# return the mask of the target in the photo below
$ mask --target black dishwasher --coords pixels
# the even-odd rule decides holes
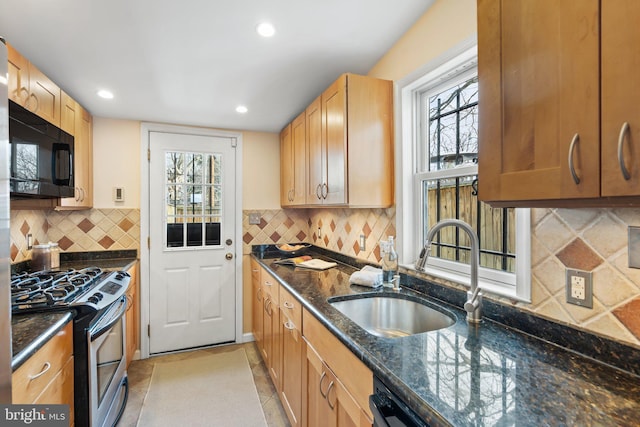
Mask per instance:
[[[428,424],[423,420],[382,383],[378,378],[374,377],[374,394],[370,396],[369,401],[370,406],[374,419],[373,427],[428,427]]]

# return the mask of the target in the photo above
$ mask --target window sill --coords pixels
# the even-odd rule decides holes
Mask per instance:
[[[478,284],[484,294],[489,293],[498,296],[508,298],[515,301],[530,303],[531,299],[522,295],[518,295],[515,284],[516,279],[516,275],[480,267],[479,272]],[[462,266],[467,273],[441,267],[435,267],[429,262],[424,272],[420,272],[415,269],[414,265],[401,264],[401,266],[416,273],[459,284],[467,288],[470,288],[469,266]],[[499,281],[497,277],[510,280]],[[439,260],[443,264],[447,264],[447,261]]]

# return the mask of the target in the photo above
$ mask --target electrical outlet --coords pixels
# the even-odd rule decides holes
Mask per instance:
[[[249,215],[249,224],[251,225],[255,225],[260,224],[261,220],[261,216],[259,212],[250,212]]]
[[[322,238],[321,227],[319,226],[317,230],[318,239],[321,239]]]
[[[578,276],[571,276],[571,297],[581,300],[585,300],[585,278]]]
[[[587,308],[593,308],[593,298],[592,277],[592,273],[580,270],[567,269],[566,274],[566,302]]]
[[[362,234],[360,235],[359,246],[361,251],[367,250],[366,249],[366,239],[364,234]]]

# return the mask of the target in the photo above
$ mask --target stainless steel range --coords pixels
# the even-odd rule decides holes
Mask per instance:
[[[11,281],[11,301],[13,314],[59,310],[75,310],[74,325],[74,406],[76,426],[108,427],[116,425],[126,404],[128,389],[126,366],[126,335],[125,314],[127,307],[126,292],[130,279],[126,272],[105,272],[98,268],[92,267],[80,270],[46,271],[14,275]]]

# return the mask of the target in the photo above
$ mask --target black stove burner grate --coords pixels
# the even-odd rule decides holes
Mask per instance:
[[[11,299],[13,312],[44,308],[55,306],[64,307],[69,305],[93,286],[93,284],[98,282],[103,272],[100,268],[90,267],[81,270],[49,271],[40,271],[32,273],[24,273],[12,276],[11,281]]]

